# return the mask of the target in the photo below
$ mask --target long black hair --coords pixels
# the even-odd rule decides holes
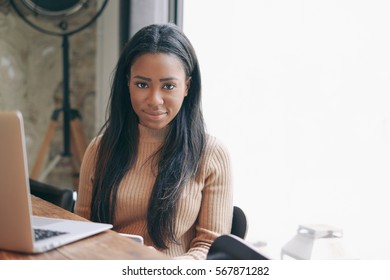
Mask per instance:
[[[149,202],[147,217],[148,232],[155,245],[160,248],[168,248],[168,242],[176,242],[174,234],[177,204],[184,185],[196,175],[205,144],[205,129],[201,105],[201,77],[198,61],[194,50],[188,38],[173,24],[163,24],[144,27],[134,35],[124,48],[121,54],[115,70],[109,102],[107,109],[108,117],[100,133],[103,132],[97,154],[93,185],[93,191],[91,205],[91,220],[101,222],[114,222],[117,191],[123,177],[133,166],[137,158],[139,138],[138,125],[138,118],[131,104],[127,77],[134,62],[139,56],[148,53],[163,53],[172,54],[179,58],[183,65],[186,76],[191,79],[188,95],[184,99],[182,106],[176,117],[171,121],[165,140],[155,155],[158,162],[158,172]]]

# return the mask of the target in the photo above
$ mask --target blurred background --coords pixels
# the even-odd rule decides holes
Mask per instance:
[[[91,140],[104,122],[111,75],[122,45],[140,28],[151,23],[174,22],[184,30],[196,49],[201,66],[203,82],[203,106],[208,132],[216,136],[228,147],[232,158],[235,189],[234,200],[247,214],[249,224],[247,240],[254,243],[264,241],[272,254],[277,257],[282,246],[295,235],[300,224],[327,224],[342,229],[342,239],[348,259],[390,259],[390,223],[387,215],[390,211],[390,175],[390,141],[389,137],[390,115],[390,39],[388,35],[390,3],[384,0],[359,1],[345,0],[315,1],[301,0],[137,0],[122,1],[110,0],[93,24],[69,37],[70,105],[81,114],[82,130],[87,143]],[[43,33],[29,26],[14,9],[9,0],[0,0],[0,110],[19,109],[25,118],[30,171],[34,167],[54,110],[63,106],[63,37]],[[77,169],[71,159],[63,157],[43,180],[49,183],[74,187],[74,179]],[[58,155],[63,153],[64,129],[61,114],[43,168]],[[80,20],[97,14],[105,1],[88,1],[88,7],[65,19],[81,26]],[[56,28],[51,18],[44,17],[39,21],[45,29]],[[26,17],[36,20],[37,15],[31,13]]]

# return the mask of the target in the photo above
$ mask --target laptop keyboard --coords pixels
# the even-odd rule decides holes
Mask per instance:
[[[35,242],[36,241],[37,241],[52,237],[58,236],[64,234],[68,233],[67,232],[63,232],[50,230],[38,229],[34,229]]]

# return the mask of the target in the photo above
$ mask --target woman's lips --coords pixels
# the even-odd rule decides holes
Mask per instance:
[[[167,112],[163,111],[144,111],[144,112],[149,118],[153,119],[157,119],[157,120],[162,118],[166,116],[167,114]]]

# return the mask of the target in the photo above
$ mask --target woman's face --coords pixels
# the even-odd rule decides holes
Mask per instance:
[[[182,105],[184,99],[188,92],[189,84],[190,80],[186,78],[185,72],[182,63],[176,56],[163,53],[157,53],[155,54],[150,53],[142,55],[135,60],[130,69],[129,85],[130,97],[133,108],[139,119],[140,124],[152,129],[161,129],[168,125],[178,113]]]

